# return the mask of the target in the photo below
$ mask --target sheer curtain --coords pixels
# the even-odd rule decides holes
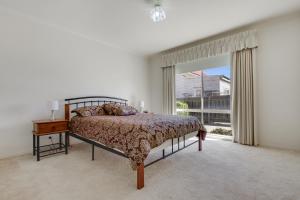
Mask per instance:
[[[176,113],[175,106],[176,102],[175,87],[175,66],[173,65],[174,66],[164,67],[162,68],[163,72],[163,113],[166,114],[174,114]]]
[[[234,138],[234,142],[242,144],[251,145],[258,145],[258,138],[255,131],[254,126],[254,76],[256,47],[250,49],[246,49],[239,51],[234,52],[232,56],[232,126]]]

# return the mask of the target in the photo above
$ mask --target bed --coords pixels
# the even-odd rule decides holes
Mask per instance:
[[[92,160],[94,160],[94,147],[96,146],[129,159],[132,169],[137,171],[137,188],[140,189],[144,187],[144,168],[153,164],[158,161],[167,157],[195,143],[186,144],[187,139],[194,136],[198,136],[198,150],[202,151],[202,142],[205,138],[206,130],[196,117],[171,115],[163,115],[148,113],[138,113],[133,115],[123,116],[106,115],[96,116],[87,116],[83,117],[78,115],[72,116],[70,111],[74,108],[106,104],[111,103],[127,105],[127,100],[121,98],[101,96],[94,96],[92,97],[83,97],[66,99],[65,110],[65,118],[70,121],[69,126],[69,130],[67,137],[71,136],[91,144],[92,146]],[[162,157],[145,165],[144,163],[149,153],[154,151],[162,151]],[[166,154],[165,149],[168,145],[172,147],[171,153]],[[177,149],[174,149],[174,141],[177,141]],[[183,143],[183,147],[180,149],[180,139]]]

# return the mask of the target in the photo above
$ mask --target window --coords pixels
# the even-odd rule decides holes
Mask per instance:
[[[209,132],[213,132],[223,134],[230,135],[231,131],[230,115],[231,111],[230,104],[231,93],[230,88],[231,81],[230,72],[230,66],[226,65],[227,66],[216,67],[212,67],[201,70],[201,69],[188,72],[180,72],[176,74],[176,85],[177,115],[188,115],[195,116],[205,125]]]

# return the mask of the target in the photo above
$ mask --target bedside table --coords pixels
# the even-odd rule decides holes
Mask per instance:
[[[40,158],[43,157],[59,153],[63,153],[63,151],[66,155],[68,152],[68,147],[67,149],[68,143],[68,134],[66,134],[67,131],[68,133],[68,120],[62,119],[59,119],[55,120],[39,120],[33,121],[33,156],[37,155],[37,161],[40,161]],[[59,143],[55,143],[53,144],[40,146],[40,136],[54,135],[55,134],[59,134]],[[65,144],[63,144],[62,139],[62,134],[65,133],[65,140]],[[51,149],[41,151],[41,148],[45,148],[47,147]]]

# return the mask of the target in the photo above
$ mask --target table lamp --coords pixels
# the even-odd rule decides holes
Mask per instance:
[[[51,102],[51,120],[54,121],[55,119],[55,111],[59,110],[59,101],[58,100],[54,100],[52,101]]]
[[[140,112],[144,112],[143,111],[145,105],[144,101],[140,101]]]

